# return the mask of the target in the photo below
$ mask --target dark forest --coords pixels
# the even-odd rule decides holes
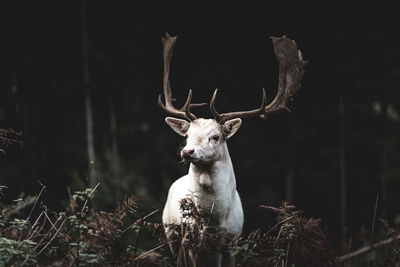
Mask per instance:
[[[228,143],[244,212],[244,235],[258,228],[267,229],[275,224],[275,213],[261,208],[260,205],[279,207],[284,200],[294,205],[308,217],[320,218],[328,230],[328,240],[334,251],[340,255],[368,244],[372,225],[379,229],[378,219],[395,230],[400,226],[400,67],[399,8],[383,4],[327,3],[307,4],[299,2],[235,2],[149,1],[10,1],[1,7],[0,106],[0,136],[0,183],[4,196],[0,202],[11,203],[14,199],[37,195],[44,184],[47,188],[39,198],[51,209],[60,211],[69,202],[68,190],[82,190],[100,183],[92,205],[107,211],[113,210],[125,195],[134,195],[139,199],[137,211],[140,217],[159,209],[150,219],[161,224],[161,213],[169,187],[175,179],[187,173],[188,165],[180,162],[179,150],[184,140],[173,132],[164,121],[166,115],[157,104],[158,95],[162,92],[163,67],[161,38],[166,32],[179,37],[172,60],[170,81],[178,107],[183,104],[189,89],[193,89],[193,102],[210,102],[215,87],[219,89],[218,110],[222,112],[251,109],[259,105],[263,86],[267,93],[267,101],[271,101],[277,90],[278,80],[278,67],[270,37],[286,36],[294,40],[308,62],[300,88],[289,105],[291,111],[272,115],[265,120],[254,118],[244,119],[238,132]],[[213,118],[207,106],[196,108],[196,114],[206,118]],[[91,179],[86,178],[91,167]]]

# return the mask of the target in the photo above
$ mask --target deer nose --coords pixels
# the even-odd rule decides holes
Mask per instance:
[[[182,158],[191,158],[194,153],[194,149],[183,149],[181,153]]]

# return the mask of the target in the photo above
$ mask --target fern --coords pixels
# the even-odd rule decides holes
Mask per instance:
[[[16,144],[20,145],[22,147],[24,143],[20,139],[22,135],[22,132],[18,132],[10,128],[8,129],[4,129],[0,128],[0,142],[1,142],[5,145]],[[4,153],[4,150],[3,151]]]

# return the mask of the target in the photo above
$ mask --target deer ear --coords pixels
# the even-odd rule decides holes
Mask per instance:
[[[231,137],[236,133],[240,126],[242,122],[243,121],[239,118],[235,118],[227,121],[222,125],[222,131],[225,139],[229,139]]]
[[[166,117],[168,118],[165,118],[166,123],[177,133],[182,136],[185,136],[189,128],[190,124],[190,123],[184,120],[179,119],[171,117]]]

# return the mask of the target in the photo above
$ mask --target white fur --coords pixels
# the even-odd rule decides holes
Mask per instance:
[[[190,123],[182,120],[167,117],[166,121],[174,131],[183,136],[187,135],[187,142],[183,150],[194,150],[189,169],[188,174],[175,181],[170,187],[162,218],[163,224],[180,224],[182,221],[182,216],[180,208],[179,201],[184,198],[191,197],[196,205],[205,210],[212,211],[212,219],[218,225],[212,225],[233,236],[240,236],[243,226],[243,211],[241,201],[238,193],[236,189],[236,183],[234,171],[227,147],[226,139],[230,138],[237,130],[241,123],[241,119],[235,119],[228,121],[223,125],[211,119],[198,119]],[[220,137],[216,142],[212,137],[216,135]],[[166,229],[167,238],[169,236],[168,229]]]

